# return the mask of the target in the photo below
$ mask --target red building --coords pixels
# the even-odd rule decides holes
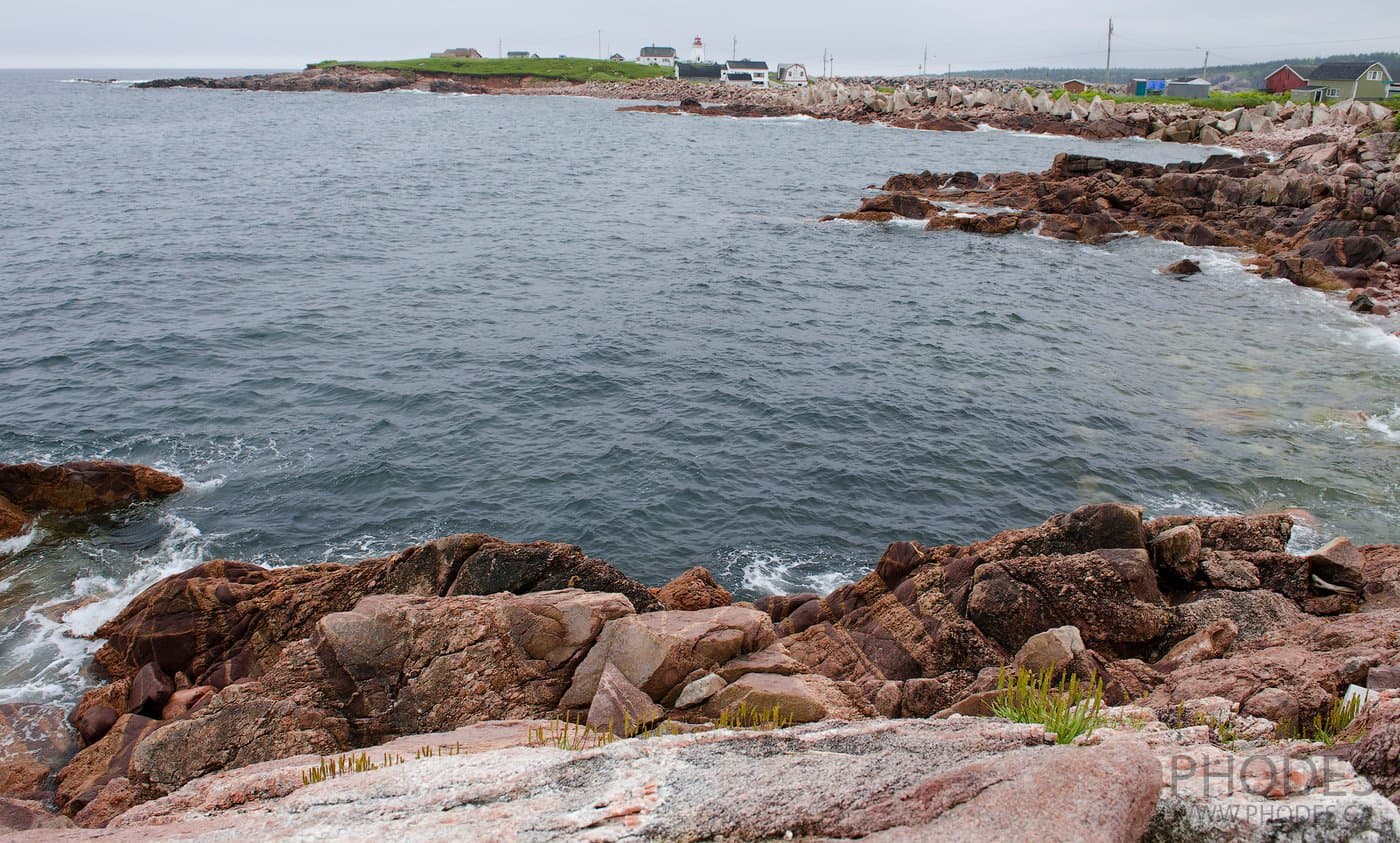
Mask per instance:
[[[1279,94],[1307,86],[1307,79],[1288,65],[1283,65],[1265,78],[1265,87],[1270,93]]]

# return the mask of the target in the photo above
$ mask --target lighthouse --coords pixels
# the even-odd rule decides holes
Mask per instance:
[[[692,61],[696,63],[702,63],[705,61],[704,46],[701,37],[697,35],[694,39],[692,47]]]

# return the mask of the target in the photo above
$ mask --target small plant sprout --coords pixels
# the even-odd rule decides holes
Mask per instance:
[[[1333,698],[1326,710],[1315,715],[1309,727],[1304,730],[1305,737],[1321,742],[1328,746],[1334,745],[1341,738],[1342,734],[1358,715],[1362,707],[1363,697],[1358,695],[1341,698]]]
[[[302,785],[313,784],[341,776],[372,771],[405,763],[403,756],[385,753],[377,763],[365,751],[358,754],[343,755],[332,757],[322,757],[319,764],[302,773]]]
[[[604,729],[591,727],[581,721],[568,716],[564,719],[556,719],[537,727],[531,727],[528,731],[527,745],[534,747],[551,747],[572,751],[577,751],[605,746],[617,740],[617,736],[611,727]]]
[[[785,714],[777,704],[767,708],[751,707],[742,702],[739,706],[721,712],[716,725],[718,729],[751,730],[770,730],[787,728],[793,724],[792,715]]]
[[[1081,735],[1089,735],[1103,723],[1103,684],[1096,676],[1089,683],[1081,683],[1078,676],[1062,677],[1056,682],[1051,669],[1035,673],[1023,668],[1012,674],[1004,670],[999,674],[997,689],[1000,693],[991,706],[994,715],[1019,723],[1039,723],[1055,734],[1057,743],[1068,744]]]

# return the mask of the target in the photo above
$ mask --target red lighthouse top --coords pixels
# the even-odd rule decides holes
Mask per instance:
[[[703,43],[701,37],[697,35],[693,42],[693,46],[703,46]]]

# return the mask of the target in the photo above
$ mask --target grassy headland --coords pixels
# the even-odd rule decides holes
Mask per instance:
[[[578,58],[469,59],[453,58],[419,58],[413,59],[382,61],[339,61],[333,60],[320,62],[316,67],[359,67],[382,70],[457,74],[477,77],[496,76],[529,77],[577,82],[602,81],[623,81],[671,76],[674,72],[667,68],[627,62]]]

